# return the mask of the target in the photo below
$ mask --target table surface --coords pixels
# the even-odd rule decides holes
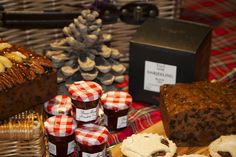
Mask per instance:
[[[196,153],[198,154],[209,155],[207,147],[178,147],[177,149],[177,153],[178,155],[187,154],[191,154]],[[141,132],[142,133],[157,133],[161,135],[165,135],[165,132],[163,128],[163,124],[162,121],[159,122],[146,129]],[[112,156],[113,157],[123,157],[121,151],[120,152],[120,147],[121,143],[116,145],[115,145],[111,147],[110,148]]]

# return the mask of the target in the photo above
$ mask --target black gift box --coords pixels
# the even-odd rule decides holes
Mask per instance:
[[[139,28],[130,43],[129,91],[133,97],[134,101],[140,101],[152,104],[158,104],[159,97],[160,85],[165,84],[174,84],[178,82],[183,82],[187,83],[195,81],[207,80],[209,68],[209,59],[211,48],[211,34],[212,28],[206,25],[190,22],[178,20],[160,19],[149,19]]]

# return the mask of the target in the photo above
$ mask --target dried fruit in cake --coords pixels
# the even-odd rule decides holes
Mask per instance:
[[[52,62],[47,58],[34,53],[26,48],[10,44],[0,39],[0,101],[0,120],[6,119],[16,114],[24,111],[36,105],[41,104],[55,96],[57,92],[56,72],[52,67]]]
[[[236,135],[225,135],[227,136],[222,136],[212,142],[209,146],[209,150],[211,157],[236,157]]]
[[[178,83],[174,85],[165,85],[161,86],[160,103],[160,108],[162,119],[167,137],[175,142],[179,146],[208,146],[213,140],[217,138],[221,135],[234,134],[236,133],[236,83],[229,83],[219,82],[215,83],[203,82],[196,82],[192,83]]]
[[[145,133],[141,134],[135,134],[129,137],[123,141],[121,147],[121,151],[125,156],[130,157],[172,157],[175,155],[177,147],[176,146],[172,141],[165,137],[157,134],[150,134]]]

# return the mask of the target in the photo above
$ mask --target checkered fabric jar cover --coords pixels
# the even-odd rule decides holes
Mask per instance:
[[[71,98],[69,96],[63,95],[58,95],[56,96],[50,100],[44,103],[44,108],[46,112],[52,115],[69,115],[71,114],[72,106]]]
[[[103,126],[100,126],[95,124],[89,123],[91,124],[85,124],[83,125],[79,128],[75,130],[76,141],[83,145],[92,146],[96,145],[100,145],[107,142],[109,132],[107,128]]]
[[[120,91],[110,91],[108,92],[103,94],[101,98],[101,100],[103,107],[107,109],[116,111],[128,109],[132,102],[132,98],[130,94],[126,92]]]
[[[102,93],[102,88],[98,83],[91,81],[77,81],[79,82],[75,82],[67,88],[70,94],[72,99],[75,100],[83,102],[88,102],[93,101],[99,99]]]
[[[44,122],[45,130],[47,134],[58,137],[63,137],[68,136],[74,133],[75,129],[77,128],[77,124],[73,117],[62,115],[58,115],[49,118]]]

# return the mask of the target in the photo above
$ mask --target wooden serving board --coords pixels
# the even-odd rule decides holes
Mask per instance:
[[[193,154],[193,153],[197,154],[201,154],[209,156],[208,147],[178,147],[177,150],[177,155],[188,154]],[[161,121],[157,123],[148,128],[141,132],[144,133],[157,133],[161,135],[164,135],[165,137],[165,132],[164,130],[162,121]],[[123,157],[123,156],[120,150],[120,145],[122,144],[118,144],[114,146],[110,148],[110,149],[112,156],[113,157]]]

